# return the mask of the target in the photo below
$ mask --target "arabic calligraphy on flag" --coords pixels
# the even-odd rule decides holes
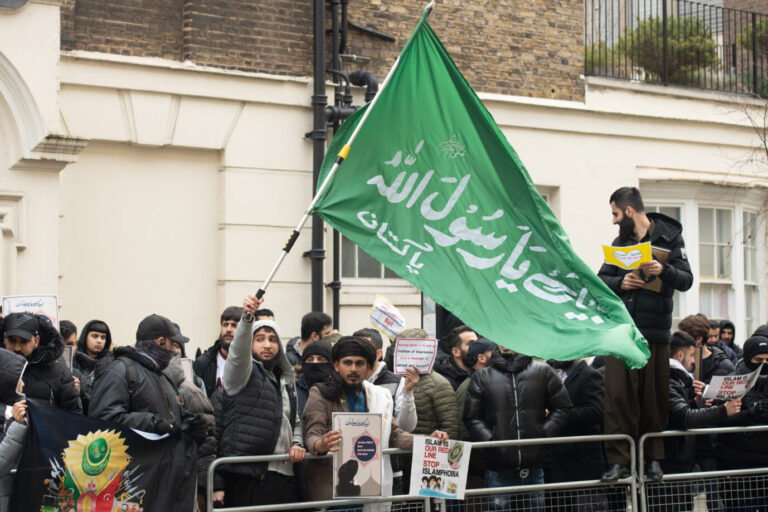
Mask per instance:
[[[568,359],[600,354],[617,356],[631,367],[643,367],[649,354],[647,345],[620,300],[573,251],[567,237],[548,206],[539,195],[521,161],[480,101],[461,75],[429,25],[422,19],[401,55],[399,66],[361,127],[347,157],[314,208],[323,219],[377,259],[458,316],[463,322],[492,340],[514,350],[540,358]],[[321,172],[321,182],[368,106],[348,118],[332,141]]]

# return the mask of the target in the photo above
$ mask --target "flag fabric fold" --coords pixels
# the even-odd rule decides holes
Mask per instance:
[[[463,322],[498,344],[525,354],[546,359],[568,360],[593,355],[609,355],[619,358],[630,368],[643,367],[649,355],[647,343],[635,326],[623,303],[574,252],[565,232],[536,189],[520,159],[458,69],[423,16],[399,58],[398,66],[360,129],[347,156],[314,207],[316,212],[328,223],[389,268],[459,317]],[[349,117],[331,142],[318,183],[322,182],[368,106]]]

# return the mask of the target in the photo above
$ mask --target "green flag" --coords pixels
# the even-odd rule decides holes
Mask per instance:
[[[493,341],[521,353],[546,359],[568,360],[593,355],[611,355],[624,361],[629,368],[641,368],[650,356],[648,347],[621,301],[574,252],[562,227],[537,191],[521,161],[451,59],[426,20],[425,14],[400,55],[399,63],[358,132],[348,154],[314,207],[324,220],[378,260],[460,318],[465,323]],[[368,106],[347,119],[333,139],[323,165],[319,184],[326,177],[340,151],[361,119]]]

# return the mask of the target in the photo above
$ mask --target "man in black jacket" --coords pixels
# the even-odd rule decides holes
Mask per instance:
[[[451,351],[447,354],[439,351],[436,360],[434,370],[448,379],[455,391],[464,380],[469,377],[470,369],[472,365],[467,365],[467,359],[468,349],[471,344],[478,339],[478,335],[469,327],[465,325],[460,325],[450,330],[441,344]]]
[[[468,389],[463,418],[472,441],[482,441],[550,437],[558,436],[567,425],[571,404],[568,394],[559,377],[549,365],[533,362],[531,358],[499,346],[499,354],[495,355],[489,367],[480,369],[472,375]],[[487,454],[486,487],[543,484],[544,446],[512,446],[489,450]],[[544,506],[542,493],[528,493],[523,497],[525,510],[541,510]],[[510,510],[510,496],[494,495],[489,506],[491,510]]]
[[[82,414],[82,406],[72,373],[60,358],[65,348],[61,336],[46,317],[25,313],[12,313],[0,320],[0,333],[4,341],[5,348],[26,358],[28,365],[22,376],[25,384],[24,392],[27,398],[40,400],[46,404],[71,413]]]
[[[668,418],[669,348],[674,292],[688,290],[694,281],[686,255],[680,222],[662,214],[646,212],[638,188],[624,187],[615,191],[610,198],[613,222],[619,225],[619,236],[613,241],[612,246],[630,246],[648,241],[654,249],[653,261],[641,263],[638,272],[603,263],[598,275],[622,300],[638,328],[649,343],[650,357],[645,367],[639,370],[628,370],[620,360],[610,357],[606,358],[604,434],[627,434],[638,440],[643,433],[665,430]],[[626,442],[606,442],[606,457],[609,467],[602,479],[609,482],[629,476],[630,453]],[[655,480],[662,477],[660,462],[664,457],[663,440],[657,438],[646,444],[648,462],[645,473]]]
[[[135,347],[119,347],[114,350],[114,360],[104,372],[95,376],[89,411],[90,417],[119,423],[141,431],[170,435],[172,443],[163,462],[168,464],[166,487],[167,492],[162,495],[167,501],[157,509],[189,512],[194,505],[196,492],[195,477],[196,448],[194,440],[203,441],[208,429],[207,421],[201,415],[186,415],[176,387],[163,372],[174,355],[172,342],[184,343],[170,321],[165,317],[153,314],[142,320],[137,329]]]
[[[215,391],[221,387],[221,379],[225,362],[228,355],[228,349],[234,337],[236,327],[243,313],[242,308],[234,306],[230,306],[223,311],[220,318],[220,334],[218,338],[211,347],[195,359],[193,366],[193,371],[203,382],[207,394],[210,398]]]

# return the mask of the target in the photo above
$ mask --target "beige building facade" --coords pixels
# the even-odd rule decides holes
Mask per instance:
[[[224,69],[157,57],[61,49],[61,8],[58,1],[31,1],[17,10],[0,10],[0,291],[1,295],[55,293],[60,297],[60,316],[81,325],[95,317],[108,322],[117,345],[133,343],[138,320],[155,311],[176,320],[195,348],[206,348],[217,336],[220,311],[258,289],[311,198],[312,145],[304,136],[312,128],[312,81],[306,77]],[[623,185],[639,185],[649,210],[665,212],[681,220],[695,277],[694,288],[676,299],[676,317],[698,312],[736,322],[738,342],[766,318],[766,256],[765,203],[768,198],[768,164],[751,159],[759,141],[743,110],[750,103],[740,96],[580,76],[584,99],[558,99],[486,92],[476,86],[479,95],[521,157],[536,184],[560,220],[577,253],[596,271],[602,260],[601,246],[615,237],[608,204],[609,193]],[[354,248],[342,263],[340,330],[346,334],[364,326],[376,294],[385,295],[402,310],[410,327],[422,325],[421,293],[384,270],[375,278],[361,256],[353,262]],[[268,289],[266,306],[274,311],[284,337],[298,335],[301,316],[310,310],[310,263],[301,254],[310,249],[308,226]],[[326,231],[326,282],[331,276],[331,233]],[[355,104],[362,104],[362,90],[357,90]],[[324,309],[330,313],[330,289]]]

